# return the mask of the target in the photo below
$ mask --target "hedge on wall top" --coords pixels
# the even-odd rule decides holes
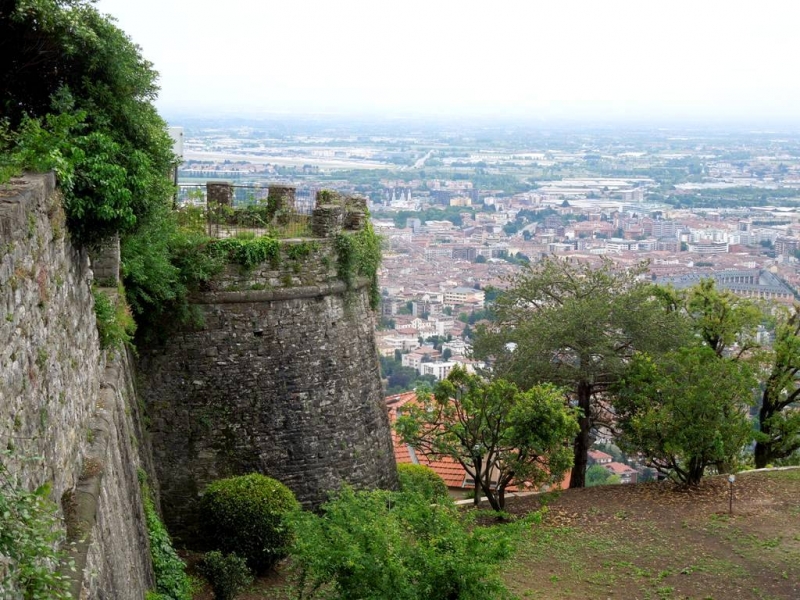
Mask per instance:
[[[284,520],[286,514],[298,508],[299,504],[291,490],[277,480],[254,473],[247,475],[218,480],[207,487],[201,502],[202,521],[208,537],[219,550],[230,553],[234,552],[246,559],[251,569],[260,573],[265,571],[286,555],[289,541],[289,532]]]

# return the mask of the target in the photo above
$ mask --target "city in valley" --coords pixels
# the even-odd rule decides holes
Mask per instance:
[[[470,357],[471,332],[488,316],[494,291],[508,285],[508,278],[528,263],[552,254],[567,260],[597,263],[607,259],[624,269],[646,260],[651,280],[683,288],[709,276],[737,294],[791,304],[800,285],[800,136],[777,131],[708,129],[684,127],[576,127],[529,123],[337,120],[328,118],[239,120],[172,119],[184,127],[184,162],[179,171],[182,198],[209,181],[226,180],[245,188],[284,182],[298,187],[298,198],[310,199],[321,188],[367,197],[375,229],[384,239],[384,256],[380,276],[382,303],[377,341],[390,394],[410,389],[421,380],[435,383],[460,364],[470,370],[478,366]]]

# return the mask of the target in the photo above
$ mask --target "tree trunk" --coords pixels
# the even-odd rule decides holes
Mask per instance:
[[[759,426],[760,432],[766,436],[768,441],[757,441],[755,447],[754,453],[755,465],[756,468],[765,468],[773,458],[770,444],[771,436],[771,429],[768,419],[774,415],[770,396],[766,390],[762,397],[762,405],[759,412]]]
[[[685,483],[690,486],[695,486],[699,485],[705,470],[705,465],[699,458],[694,458],[689,461]]]
[[[473,499],[473,505],[477,508],[479,505],[481,497],[482,475],[481,473],[482,469],[482,462],[476,458],[473,462],[475,470],[474,485],[475,492]]]
[[[569,488],[581,488],[585,487],[585,481],[588,458],[588,451],[591,444],[590,439],[590,418],[591,384],[581,381],[578,385],[577,393],[578,399],[578,406],[581,412],[579,420],[580,430],[574,441],[574,464],[571,473],[570,483]]]
[[[770,463],[771,456],[769,450],[766,443],[757,440],[754,451],[755,468],[759,469],[764,468]]]

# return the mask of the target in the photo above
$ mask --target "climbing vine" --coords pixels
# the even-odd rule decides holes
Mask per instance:
[[[339,233],[335,239],[335,247],[337,254],[337,275],[351,289],[357,276],[365,277],[370,280],[370,305],[373,310],[378,308],[380,300],[377,272],[381,262],[382,255],[380,237],[376,234],[368,220],[363,229],[355,233]]]
[[[151,594],[149,598],[156,598],[160,600],[191,600],[193,588],[192,581],[185,572],[185,565],[173,548],[171,539],[156,510],[150,489],[146,481],[146,475],[140,469],[139,476],[150,544],[150,550],[156,582],[156,594]]]

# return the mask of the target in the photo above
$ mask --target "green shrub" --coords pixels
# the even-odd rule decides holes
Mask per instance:
[[[162,333],[171,326],[187,324],[194,320],[188,300],[189,293],[199,288],[223,268],[224,262],[221,258],[210,255],[207,249],[209,238],[191,222],[194,217],[189,215],[177,216],[165,208],[144,221],[135,233],[123,237],[121,246],[122,260],[122,273],[127,292],[127,297],[145,336],[154,332]]]
[[[56,550],[63,540],[57,508],[48,498],[50,486],[43,486],[32,492],[23,489],[8,474],[4,466],[0,462],[0,556],[8,560],[8,566],[0,572],[0,598],[23,598],[27,599],[44,598],[55,600],[67,600],[71,597],[68,578],[59,572],[58,568],[64,559],[64,553]]]
[[[292,515],[293,540],[292,563],[297,570],[297,598],[313,598],[323,591],[325,599],[348,600],[490,600],[510,597],[499,576],[500,564],[511,556],[515,541],[529,524],[528,520],[490,527],[478,526],[474,521],[477,511],[462,515],[452,503],[432,504],[420,494],[397,494],[385,491],[357,492],[346,488],[323,507],[320,515],[298,511]],[[537,512],[530,520],[540,518]]]
[[[102,349],[112,348],[119,349],[125,344],[131,342],[136,326],[125,299],[124,291],[121,287],[115,303],[106,293],[96,289],[93,290],[95,314],[100,343]]]
[[[286,555],[289,541],[289,531],[284,521],[287,513],[296,509],[299,505],[291,490],[277,480],[254,473],[247,475],[223,479],[210,484],[206,489],[201,502],[202,519],[209,539],[223,552],[235,552],[246,559],[251,569],[258,573],[264,572]]]
[[[172,191],[169,172],[175,160],[167,127],[152,104],[157,90],[157,74],[141,55],[138,47],[117,27],[86,0],[23,2],[19,0],[4,4],[2,21],[5,58],[21,68],[0,73],[0,109],[10,133],[1,151],[7,149],[13,165],[27,169],[57,171],[72,238],[82,243],[92,243],[118,231],[125,232],[135,229],[139,218],[148,214],[154,206],[168,201]]]
[[[146,483],[142,483],[142,492],[145,514],[148,530],[151,557],[156,581],[156,594],[152,595],[159,600],[192,600],[193,584],[185,572],[185,565],[173,548],[171,539],[156,510],[149,488]]]
[[[449,497],[446,484],[442,478],[429,467],[424,465],[405,463],[400,463],[397,466],[401,492],[420,494],[429,501],[434,502]]]
[[[218,551],[212,551],[205,554],[198,568],[199,572],[208,580],[212,587],[216,600],[233,600],[237,594],[245,589],[254,580],[247,565],[247,561],[234,553],[230,554],[223,554]]]
[[[276,264],[279,258],[280,250],[280,241],[267,235],[249,239],[229,238],[210,241],[208,245],[210,255],[232,261],[245,269],[249,270],[262,263],[269,262]]]

